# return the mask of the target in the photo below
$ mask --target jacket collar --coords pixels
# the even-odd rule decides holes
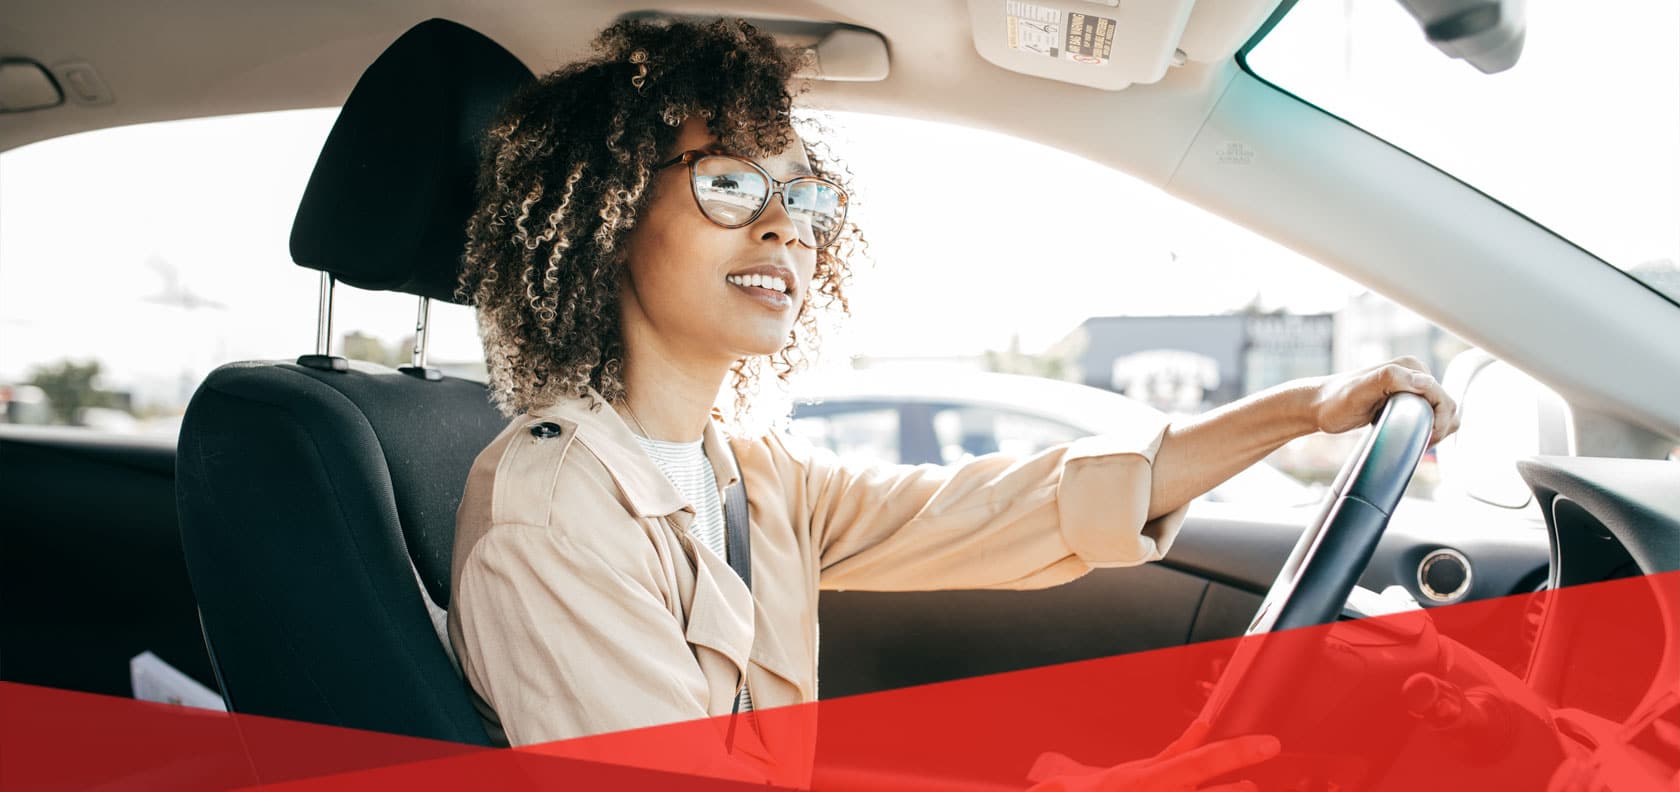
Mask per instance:
[[[622,490],[631,507],[642,517],[666,516],[685,510],[693,517],[693,508],[641,446],[631,428],[593,387],[588,388],[588,397],[594,399],[597,409],[591,409],[589,398],[568,396],[528,413],[533,416],[562,418],[577,424],[576,441],[583,444],[602,462]],[[720,490],[739,481],[739,471],[721,428],[722,414],[715,407],[703,433],[702,449],[712,466]]]

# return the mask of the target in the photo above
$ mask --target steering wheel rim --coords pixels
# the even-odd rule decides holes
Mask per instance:
[[[1260,654],[1264,633],[1335,622],[1370,559],[1427,446],[1433,425],[1433,407],[1422,395],[1404,392],[1391,395],[1357,452],[1351,455],[1337,476],[1321,509],[1299,538],[1201,713],[1211,723],[1210,740],[1255,732],[1283,690],[1245,690],[1244,678],[1283,679],[1274,672],[1284,671],[1299,658],[1295,651]]]

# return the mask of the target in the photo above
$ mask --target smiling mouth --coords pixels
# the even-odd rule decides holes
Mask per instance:
[[[739,287],[750,289],[756,289],[775,294],[781,294],[785,296],[791,296],[790,284],[780,277],[754,274],[755,275],[740,275],[726,277],[727,281]]]
[[[744,276],[725,279],[746,296],[763,306],[779,313],[787,311],[794,303],[792,295],[785,291],[786,285],[777,279],[766,276]]]

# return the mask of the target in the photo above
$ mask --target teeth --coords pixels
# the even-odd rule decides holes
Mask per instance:
[[[788,289],[785,281],[778,277],[756,274],[742,276],[730,276],[727,280],[738,285],[764,288],[781,293],[786,293]]]

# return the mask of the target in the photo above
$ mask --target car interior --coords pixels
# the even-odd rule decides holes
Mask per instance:
[[[11,0],[0,30],[4,62],[41,64],[58,101],[23,111],[0,85],[0,152],[79,132],[147,122],[295,108],[342,106],[297,210],[289,246],[295,264],[321,273],[320,304],[298,307],[297,323],[319,327],[320,342],[291,359],[228,362],[199,384],[176,438],[142,438],[0,424],[0,680],[128,697],[130,657],[148,650],[221,695],[229,710],[487,746],[443,632],[455,511],[472,459],[505,426],[481,383],[427,367],[423,334],[411,364],[397,369],[345,357],[330,346],[334,284],[411,296],[423,329],[429,301],[449,302],[472,195],[478,136],[501,102],[522,83],[583,53],[593,33],[621,17],[704,16],[707,4],[673,0],[653,10],[617,0],[499,4],[365,0],[335,7],[189,0],[169,8],[94,0]],[[1094,75],[1072,60],[1035,61],[1004,46],[1005,1],[742,3],[729,8],[817,56],[807,103],[829,109],[926,118],[1031,139],[1131,175],[1300,251],[1397,301],[1543,382],[1568,404],[1568,442],[1517,464],[1543,520],[1491,509],[1471,525],[1425,511],[1385,513],[1337,563],[1345,580],[1318,590],[1317,619],[1362,615],[1345,590],[1398,590],[1424,609],[1680,568],[1680,463],[1666,458],[1680,438],[1680,305],[1450,174],[1258,77],[1241,55],[1297,4],[1291,0],[1159,0],[1114,40],[1114,68]],[[829,698],[1244,635],[1299,557],[1304,531],[1336,519],[1211,502],[1194,508],[1167,559],[1139,567],[1098,569],[1068,585],[1037,591],[823,592],[820,695]],[[1514,57],[1511,31],[1497,25],[1452,33],[1437,23],[1440,53],[1489,70]],[[1385,492],[1397,501],[1411,468],[1368,449],[1357,460],[1388,477]],[[1680,641],[1670,640],[1657,669],[1680,669]],[[1091,14],[1129,14],[1117,3],[1090,2]],[[1489,624],[1488,630],[1533,631],[1526,622]],[[1528,656],[1492,658],[1520,670]],[[1232,163],[1232,142],[1254,155]]]

